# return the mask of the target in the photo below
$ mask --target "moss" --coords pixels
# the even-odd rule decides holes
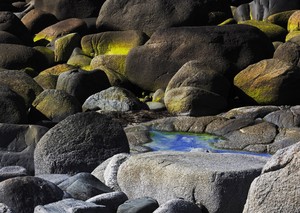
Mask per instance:
[[[263,105],[274,104],[277,102],[278,97],[274,95],[274,90],[272,87],[268,86],[261,86],[259,87],[253,88],[253,87],[248,89],[244,91],[245,93],[259,104]]]
[[[289,32],[297,31],[300,30],[300,20],[299,22],[300,14],[300,10],[299,10],[295,12],[290,16],[290,17],[288,21],[288,25],[287,28]]]
[[[249,20],[245,21],[239,22],[239,24],[243,24],[253,26],[259,29],[263,32],[273,41],[284,41],[286,36],[287,32],[284,28],[278,25],[277,25],[263,21]]]
[[[47,69],[42,71],[39,75],[49,74],[53,75],[57,75],[57,76],[64,72],[69,71],[76,68],[76,67],[66,64],[60,64],[56,65]]]

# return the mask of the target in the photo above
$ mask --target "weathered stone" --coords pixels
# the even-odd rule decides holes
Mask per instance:
[[[35,166],[36,174],[63,173],[67,173],[72,174],[80,172],[90,172],[98,166],[102,162],[115,154],[129,151],[128,142],[125,134],[120,124],[115,121],[113,121],[108,117],[95,112],[89,112],[85,113],[79,113],[68,117],[47,132],[40,140],[35,150]]]
[[[4,31],[0,31],[0,43],[15,44],[19,44],[21,45],[22,43],[20,39],[14,35],[8,32]]]
[[[255,64],[249,66],[236,75],[234,79],[234,85],[241,90],[243,94],[245,99],[251,99],[255,102],[261,105],[292,105],[299,104],[300,100],[300,86],[298,86],[298,82],[300,78],[300,72],[299,67],[295,66],[292,64],[275,59],[269,59],[267,60],[263,60]]]
[[[300,10],[295,11],[293,14],[292,14],[288,20],[288,23],[287,28],[289,32],[295,31],[299,31],[300,30],[299,26],[299,22]]]
[[[126,89],[118,87],[111,87],[98,93],[94,94],[87,98],[82,107],[84,111],[89,110],[97,110],[99,109],[105,111],[118,111],[123,112],[127,111],[136,110],[147,109],[148,107],[137,98],[133,93]]]
[[[27,176],[28,174],[25,168],[24,168],[20,166],[8,166],[0,168],[0,182],[5,180],[8,179],[16,177]]]
[[[296,10],[287,10],[289,11],[285,11],[277,13],[276,13],[267,17],[267,21],[274,24],[278,25],[286,29],[287,29],[287,27],[288,21],[290,17]]]
[[[202,213],[202,209],[192,202],[186,201],[182,199],[173,199],[168,201],[167,202],[162,204],[159,208],[154,211],[153,213]]]
[[[139,212],[147,213],[151,213],[156,209],[157,209],[159,205],[155,199],[148,197],[141,197],[143,198],[131,199],[126,201],[118,207],[117,212],[118,213],[125,213],[129,212],[134,213],[141,213]]]
[[[56,185],[50,182],[43,180],[39,178],[33,177],[27,176],[29,177],[19,177],[13,178],[0,182],[0,203],[6,204],[13,212],[20,213],[28,213],[34,211],[35,206],[40,205],[46,204],[57,201],[62,199],[63,195],[63,191],[59,189]]]
[[[81,38],[79,34],[75,33],[70,33],[70,34],[63,36],[55,40],[54,44],[55,48],[54,51],[55,57],[55,61],[58,62],[67,62],[72,53],[75,48],[80,46],[80,42]]]
[[[283,109],[272,112],[267,115],[263,118],[264,120],[275,124],[279,127],[285,128],[298,127],[300,126],[300,106],[296,106],[288,109]]]
[[[146,196],[154,197],[160,203],[168,202],[168,200],[180,197],[188,201],[195,203],[199,206],[204,205],[208,212],[220,212],[225,213],[241,212],[247,197],[248,190],[253,179],[259,175],[266,159],[264,158],[247,155],[206,153],[198,152],[183,153],[181,152],[169,152],[153,152],[134,155],[121,165],[118,175],[118,182],[122,191],[126,193],[130,199]]]
[[[294,145],[278,151],[266,164],[263,169],[262,174],[253,181],[250,188],[246,204],[243,213],[261,212],[268,213],[281,211],[282,212],[298,212],[300,204],[299,195],[300,191],[299,184],[300,173],[299,169],[300,155],[300,142]]]
[[[294,128],[285,128],[279,129],[279,132],[276,137],[273,143],[268,146],[268,151],[270,154],[274,154],[276,152],[280,149],[282,149],[292,145],[300,141],[300,128],[296,128],[296,127]]]
[[[291,42],[286,42],[281,45],[275,50],[273,58],[290,63],[294,64],[296,66],[300,67],[300,47],[297,43]]]

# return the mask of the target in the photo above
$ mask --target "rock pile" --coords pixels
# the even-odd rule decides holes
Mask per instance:
[[[297,196],[299,192],[300,90],[300,30],[299,26],[300,0],[184,0],[21,0],[3,0],[0,4],[0,212],[29,213],[66,212],[158,212],[299,212],[300,206]],[[271,159],[230,154],[169,152],[145,153],[144,143],[149,141],[149,133],[151,129],[215,134],[225,139],[217,144],[218,148],[275,154]]]

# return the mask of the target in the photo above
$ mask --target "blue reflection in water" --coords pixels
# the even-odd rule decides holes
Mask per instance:
[[[164,151],[168,150],[179,151],[186,151],[186,152],[199,150],[208,152],[219,153],[229,153],[244,154],[248,154],[261,156],[268,157],[272,155],[265,153],[245,152],[247,151],[231,150],[219,149],[213,146],[213,144],[222,141],[223,139],[217,136],[212,135],[208,134],[198,134],[179,132],[167,132],[151,130],[150,134],[152,142],[143,145],[150,148],[154,151]]]

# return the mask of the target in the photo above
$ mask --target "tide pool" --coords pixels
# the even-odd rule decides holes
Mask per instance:
[[[182,132],[165,132],[161,131],[151,130],[150,135],[152,142],[144,144],[144,146],[149,147],[153,151],[168,151],[166,150],[175,151],[183,151],[187,152],[194,151],[210,152],[215,153],[229,153],[244,154],[248,154],[261,156],[268,157],[272,155],[265,153],[246,152],[246,151],[233,150],[219,149],[213,146],[214,144],[224,140],[220,137],[214,135],[206,134],[198,134]]]

